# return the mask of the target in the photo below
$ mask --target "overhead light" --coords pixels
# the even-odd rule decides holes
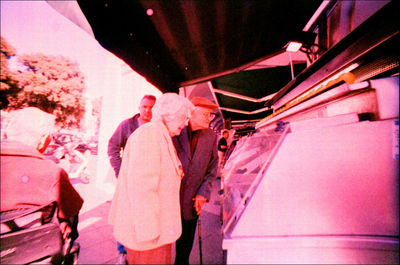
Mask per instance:
[[[312,32],[306,32],[302,31],[292,35],[290,41],[287,46],[286,51],[293,52],[297,52],[300,48],[304,47],[304,48],[308,49],[312,46],[318,46],[318,45],[314,43],[317,34]]]
[[[302,43],[295,41],[291,41],[290,43],[289,41],[288,47],[287,45],[286,51],[291,52],[296,52],[302,47]]]

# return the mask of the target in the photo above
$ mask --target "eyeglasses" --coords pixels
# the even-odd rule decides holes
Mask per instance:
[[[205,112],[204,111],[203,115],[205,118],[210,119],[211,119],[211,120],[215,118],[216,114],[215,113]]]
[[[201,107],[200,106],[196,106],[197,111],[196,109],[195,113],[197,113],[197,115],[201,115],[206,119],[211,121],[212,120],[216,117],[216,114],[212,112],[211,111],[210,109]]]

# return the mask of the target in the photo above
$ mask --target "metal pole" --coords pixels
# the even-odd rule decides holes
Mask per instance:
[[[202,259],[202,243],[201,228],[201,224],[200,217],[199,215],[198,222],[198,229],[199,245],[199,249],[200,261],[200,265],[202,265],[203,264]]]
[[[292,81],[294,78],[294,74],[293,63],[291,55],[292,52],[288,51],[290,52],[288,52],[290,61],[291,73]]]

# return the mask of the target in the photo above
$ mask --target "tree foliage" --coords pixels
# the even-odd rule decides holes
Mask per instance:
[[[20,89],[18,87],[15,78],[14,72],[9,70],[9,58],[16,55],[16,52],[13,46],[6,42],[4,38],[0,36],[0,61],[1,65],[0,78],[0,109],[7,107],[8,103],[7,97],[10,95],[16,95]]]
[[[84,77],[78,66],[78,64],[62,56],[51,56],[38,53],[34,54],[27,54],[19,56],[18,62],[23,67],[12,75],[19,90],[16,94],[8,93],[8,109],[17,109],[29,106],[34,106],[43,110],[56,116],[56,122],[63,128],[79,128],[80,122],[84,115],[85,109],[85,103],[82,96],[85,89]]]
[[[0,41],[1,61],[1,74],[0,72],[1,77],[2,85],[4,80],[6,80],[10,73],[8,66],[8,59],[16,54],[15,51],[14,47],[9,44],[4,38],[0,36]],[[8,89],[7,85],[2,86],[1,90],[5,90]]]

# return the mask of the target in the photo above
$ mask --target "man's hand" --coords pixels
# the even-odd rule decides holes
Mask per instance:
[[[195,210],[196,210],[197,215],[200,215],[202,207],[207,201],[208,200],[204,197],[200,195],[196,195],[196,196],[197,197],[193,198]]]

